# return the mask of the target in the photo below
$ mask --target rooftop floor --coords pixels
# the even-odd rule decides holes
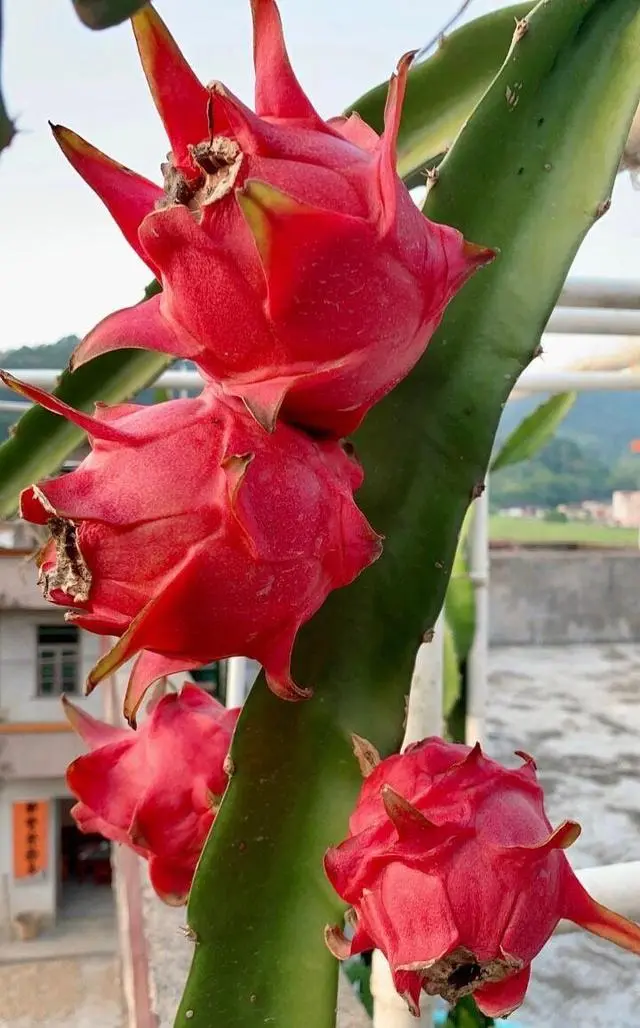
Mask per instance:
[[[516,749],[528,751],[536,758],[552,824],[567,818],[579,820],[584,832],[568,854],[576,868],[640,859],[640,644],[548,646],[544,647],[504,647],[491,650],[487,750],[493,757],[510,762]],[[555,937],[534,962],[528,999],[515,1018],[525,1028],[571,1028],[580,1024],[592,1028],[636,1028],[640,1022],[640,959],[583,933]]]
[[[57,960],[82,956],[108,956],[117,953],[118,942],[114,894],[109,886],[96,886],[91,883],[75,884],[65,886],[62,904],[55,925],[45,929],[35,939],[23,942],[15,940],[0,942],[0,964],[28,962],[43,960]]]

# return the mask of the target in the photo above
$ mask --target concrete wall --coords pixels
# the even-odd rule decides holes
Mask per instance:
[[[533,550],[495,551],[491,552],[490,589],[490,638],[492,645],[512,645],[620,642],[640,640],[640,551],[599,550],[589,551]]]
[[[49,604],[44,598],[41,590],[37,583],[37,568],[31,559],[29,550],[16,552],[0,549],[0,609],[9,608],[49,609]]]

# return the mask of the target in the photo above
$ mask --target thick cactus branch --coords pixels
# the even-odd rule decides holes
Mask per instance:
[[[432,626],[442,603],[463,516],[485,473],[502,407],[521,370],[530,362],[577,248],[607,201],[639,94],[636,56],[640,38],[640,16],[635,0],[543,0],[520,29],[505,65],[447,157],[426,205],[428,215],[461,228],[467,237],[500,249],[502,256],[455,299],[427,353],[411,375],[367,417],[355,440],[368,477],[361,494],[363,510],[386,539],[384,556],[352,586],[333,595],[302,634],[294,655],[294,671],[316,687],[313,701],[283,708],[259,681],[246,704],[232,750],[235,772],[196,876],[187,915],[198,939],[193,965],[177,1021],[178,1028],[261,1028],[268,1022],[283,1028],[332,1028],[336,968],[322,947],[322,924],[336,920],[336,901],[328,890],[319,865],[324,849],[341,838],[361,780],[349,744],[352,731],[368,738],[385,754],[398,747],[414,654],[424,631]]]

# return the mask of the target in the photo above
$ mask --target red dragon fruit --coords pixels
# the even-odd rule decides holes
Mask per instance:
[[[531,963],[563,918],[640,955],[640,927],[597,903],[584,891],[563,852],[580,835],[580,825],[567,820],[554,830],[546,816],[533,758],[518,752],[524,763],[518,770],[508,769],[483,755],[479,744],[472,748],[431,737],[408,748],[404,754],[381,761],[372,745],[354,736],[355,751],[366,779],[350,823],[349,838],[325,856],[326,873],[337,892],[352,908],[349,917],[355,932],[349,941],[339,928],[327,928],[326,937],[331,951],[340,958],[378,947],[389,961],[397,991],[404,996],[412,1012],[418,1015],[420,990],[453,1002],[472,992],[481,1011],[490,1016],[505,1016],[522,1004],[529,980]]]
[[[361,468],[337,441],[318,441],[282,422],[272,435],[266,434],[238,399],[219,394],[210,386],[196,399],[179,399],[148,407],[129,404],[113,407],[98,405],[94,417],[71,409],[55,397],[0,373],[3,382],[88,432],[93,452],[72,472],[27,488],[21,495],[21,516],[32,523],[48,525],[52,536],[39,555],[40,580],[49,601],[76,609],[66,617],[80,628],[120,638],[89,674],[87,691],[138,653],[125,703],[125,715],[131,720],[147,687],[158,678],[233,655],[252,657],[263,664],[271,690],[288,699],[309,695],[291,679],[290,660],[296,632],[321,605],[331,590],[349,583],[380,554],[381,542],[357,507],[351,494],[362,482]]]
[[[154,705],[136,733],[95,719],[65,698],[63,703],[70,723],[87,744],[91,752],[76,759],[67,770],[67,785],[78,801],[71,812],[82,832],[98,832],[110,840],[127,845],[148,860],[150,880],[157,894],[170,905],[182,905],[187,897],[198,859],[215,816],[228,780],[223,768],[240,709],[228,710],[196,685],[185,684],[179,694],[167,694]]]
[[[105,203],[131,245],[163,284],[163,294],[108,317],[91,332],[73,356],[72,368],[107,350],[135,346],[192,359],[229,394],[241,398],[261,423],[271,430],[280,408],[285,420],[339,436],[353,431],[369,408],[399,382],[419,359],[452,296],[478,266],[490,260],[493,252],[465,241],[457,230],[425,220],[395,172],[396,142],[411,54],[402,58],[390,83],[383,136],[379,136],[356,115],[323,121],[302,91],[289,62],[274,0],[253,0],[256,114],[217,81],[205,87],[196,78],[157,13],[148,5],[132,18],[143,67],[171,144],[161,188],[111,160],[71,131],[58,125],[53,131],[67,158]]]

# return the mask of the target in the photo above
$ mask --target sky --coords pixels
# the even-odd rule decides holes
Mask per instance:
[[[158,182],[160,162],[165,158],[167,143],[140,68],[129,25],[102,32],[90,32],[79,23],[68,0],[5,0],[4,88],[7,104],[22,132],[0,159],[0,349],[52,341],[72,333],[82,335],[108,312],[137,301],[150,275],[126,243],[101,203],[60,154],[48,128],[48,120],[70,126],[118,161]],[[292,62],[308,94],[324,117],[336,114],[374,84],[388,77],[400,55],[429,41],[458,6],[458,1],[394,0],[391,5],[381,0],[281,0],[280,5]],[[157,0],[156,6],[202,81],[220,79],[242,98],[251,102],[253,85],[249,4],[243,0]],[[640,259],[640,197],[625,174],[618,179],[612,210],[593,230],[573,266],[575,274],[606,277],[637,277]],[[594,348],[593,340],[552,340],[552,357]],[[473,0],[467,19],[503,5],[492,0]]]

